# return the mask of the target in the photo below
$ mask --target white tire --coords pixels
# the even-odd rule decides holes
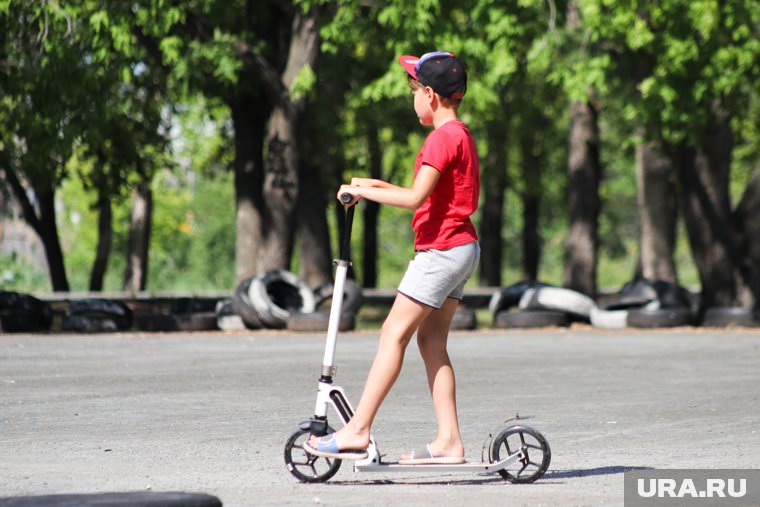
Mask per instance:
[[[249,289],[249,300],[265,326],[275,328],[285,328],[289,317],[292,312],[310,313],[315,311],[316,303],[313,291],[298,276],[291,272],[283,270],[272,270],[252,279]]]
[[[527,290],[520,300],[519,307],[523,310],[539,310],[544,309],[560,311],[588,319],[589,319],[592,308],[596,308],[596,304],[593,299],[579,292],[570,289],[550,287],[541,287]]]
[[[592,326],[605,329],[621,329],[627,327],[628,310],[604,310],[594,307],[590,313],[590,319]]]

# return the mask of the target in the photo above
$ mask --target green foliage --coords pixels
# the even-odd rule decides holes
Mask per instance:
[[[270,61],[290,28],[293,9],[325,6],[319,67],[304,67],[291,85],[291,97],[309,102],[300,157],[321,172],[329,202],[339,181],[371,173],[370,136],[377,135],[382,149],[381,176],[401,185],[410,183],[414,158],[427,132],[416,123],[403,70],[395,63],[398,55],[445,49],[456,53],[467,65],[470,78],[461,113],[480,145],[482,158],[503,148],[509,163],[504,232],[504,280],[515,281],[520,275],[521,196],[528,184],[523,178],[519,140],[533,134],[533,150],[541,164],[541,235],[545,243],[539,277],[558,284],[562,276],[565,217],[567,104],[592,97],[602,110],[603,210],[601,218],[600,286],[616,286],[629,279],[637,252],[637,220],[633,166],[633,133],[639,126],[670,143],[698,141],[711,106],[717,102],[731,113],[736,143],[732,164],[732,196],[737,201],[760,155],[760,103],[757,86],[760,75],[760,11],[752,0],[669,0],[661,2],[591,0],[579,2],[580,26],[568,26],[567,3],[521,0],[516,2],[432,0],[255,2],[199,0],[156,0],[134,3],[81,0],[65,3],[0,1],[0,121],[0,153],[10,158],[33,188],[60,186],[62,212],[58,218],[72,290],[85,290],[94,255],[97,191],[109,193],[114,205],[114,244],[106,278],[106,290],[118,290],[122,282],[130,188],[137,180],[153,177],[155,203],[149,277],[149,290],[193,290],[231,288],[234,268],[233,134],[227,104],[241,93],[251,93],[262,107],[267,104],[254,58],[268,59],[277,73],[285,63]],[[385,207],[380,214],[380,286],[395,286],[411,252],[410,213]],[[38,279],[25,277],[19,260],[4,260],[0,270],[11,273],[15,283],[35,285]],[[688,249],[679,244],[679,261],[690,271]],[[505,133],[500,144],[489,139],[495,130]],[[483,161],[482,172],[500,171]],[[356,241],[364,234],[358,221]]]

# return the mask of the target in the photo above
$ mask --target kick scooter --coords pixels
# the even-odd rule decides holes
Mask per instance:
[[[286,465],[291,474],[302,482],[325,482],[337,473],[343,460],[315,456],[305,451],[303,445],[312,435],[323,436],[334,432],[327,419],[328,407],[332,407],[344,426],[355,413],[342,388],[333,384],[336,368],[334,363],[336,346],[341,314],[344,286],[350,262],[350,239],[355,206],[345,209],[345,224],[339,259],[335,261],[336,271],[332,304],[329,317],[326,344],[314,415],[312,419],[302,422],[285,444],[284,455]],[[383,461],[374,437],[370,438],[366,459],[354,461],[354,471],[359,472],[457,472],[498,473],[506,480],[513,483],[530,483],[540,478],[548,468],[551,458],[549,443],[539,432],[521,423],[519,416],[515,416],[490,432],[484,441],[481,454],[481,463],[414,465]],[[344,205],[352,200],[351,194],[342,194],[341,199]]]

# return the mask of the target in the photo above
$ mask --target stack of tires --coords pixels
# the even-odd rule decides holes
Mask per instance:
[[[322,331],[327,329],[329,318],[329,310],[319,309],[333,300],[332,286],[324,286],[312,291],[303,280],[293,273],[285,270],[271,270],[260,275],[243,280],[236,289],[229,303],[224,302],[217,309],[217,319],[229,328],[235,327],[234,314],[238,316],[247,329],[286,329],[296,331]],[[361,291],[354,280],[348,279],[345,284],[340,324],[340,330],[349,330],[355,327],[356,315],[362,303]]]
[[[645,278],[636,278],[629,282],[616,294],[608,298],[591,313],[591,322],[594,327],[612,329],[628,327],[645,328],[673,327],[690,325],[694,325],[697,305],[696,298],[686,289],[675,284],[660,280],[653,280]]]
[[[135,319],[137,328],[142,331],[155,332],[166,332],[183,331],[188,332],[217,330],[217,317],[215,309],[217,302],[217,298],[187,297],[175,298],[177,299],[158,300],[158,304],[154,305],[150,312],[140,312]]]
[[[125,304],[118,301],[96,298],[77,300],[69,302],[66,314],[63,318],[61,329],[65,332],[88,333],[113,332],[130,330],[133,319],[132,311]]]
[[[53,318],[53,311],[49,304],[29,294],[7,291],[0,291],[0,332],[34,332],[49,331]]]
[[[492,295],[489,305],[489,310],[493,318],[493,325],[497,328],[531,328],[561,326],[566,326],[574,322],[589,322],[592,310],[597,307],[593,299],[579,292],[573,290],[555,287],[536,281],[523,281],[501,289]]]

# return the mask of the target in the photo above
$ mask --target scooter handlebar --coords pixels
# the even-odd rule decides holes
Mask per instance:
[[[350,193],[346,192],[340,195],[340,199],[343,204],[348,204],[353,198],[353,197]]]

